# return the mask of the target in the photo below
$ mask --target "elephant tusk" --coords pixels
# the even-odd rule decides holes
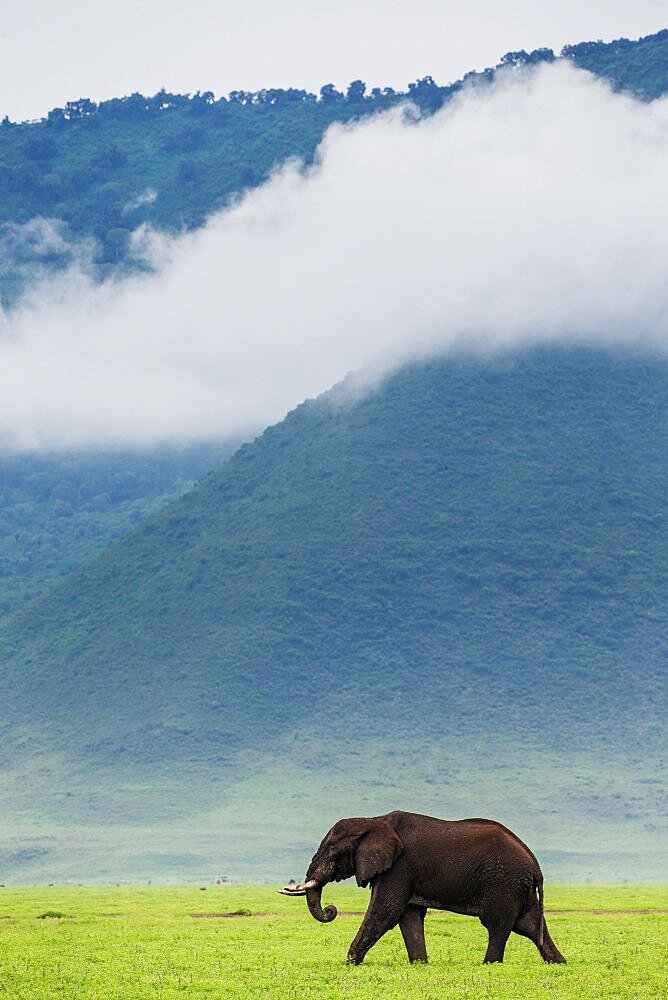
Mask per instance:
[[[282,894],[290,896],[301,896],[305,895],[307,890],[315,888],[319,884],[316,880],[312,879],[303,884],[289,884],[276,891]]]

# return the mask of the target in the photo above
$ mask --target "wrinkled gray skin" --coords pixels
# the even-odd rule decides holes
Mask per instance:
[[[355,876],[359,886],[371,886],[371,898],[364,920],[348,951],[347,962],[358,965],[381,936],[398,924],[411,962],[427,962],[423,919],[428,906],[478,917],[488,932],[488,946],[483,962],[502,962],[507,939],[512,931],[532,940],[546,963],[565,963],[549,934],[543,913],[542,874],[535,856],[511,831],[499,824],[485,819],[450,821],[398,811],[381,816],[340,820],[324,837],[308,868],[304,884],[286,886],[280,891],[287,895],[305,895],[310,913],[320,922],[330,922],[338,915],[335,906],[321,907],[322,888],[328,883]]]

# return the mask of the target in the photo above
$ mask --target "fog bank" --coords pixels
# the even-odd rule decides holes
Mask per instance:
[[[668,100],[640,105],[566,63],[506,73],[492,86],[469,89],[434,117],[417,122],[409,108],[328,132],[312,169],[293,163],[198,232],[173,239],[146,232],[135,233],[137,251],[152,257],[157,272],[95,286],[80,268],[32,288],[17,310],[0,320],[0,445],[5,449],[154,444],[247,433],[275,421],[303,399],[323,391],[351,370],[387,371],[406,360],[460,349],[493,350],[546,341],[636,344],[663,351],[668,343],[668,205],[664,195],[668,168]]]

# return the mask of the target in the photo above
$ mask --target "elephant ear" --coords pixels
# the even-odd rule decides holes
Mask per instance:
[[[386,823],[376,825],[360,839],[356,852],[355,869],[357,883],[361,887],[366,887],[373,878],[391,867],[403,849],[401,841],[395,831]]]

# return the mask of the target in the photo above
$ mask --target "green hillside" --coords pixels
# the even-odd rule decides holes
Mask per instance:
[[[184,492],[211,469],[217,467],[235,449],[233,444],[200,444],[185,448],[165,447],[147,451],[67,452],[50,455],[11,455],[0,458],[0,618],[16,610],[21,604],[43,592],[68,571],[99,552],[112,540],[127,532],[145,517]]]
[[[396,805],[449,815],[492,813],[520,829],[562,876],[651,878],[659,855],[662,686],[668,628],[667,449],[668,364],[663,360],[575,350],[534,352],[496,361],[455,360],[410,366],[357,402],[344,386],[301,406],[188,493],[5,623],[2,640],[4,855],[7,872],[69,871],[84,877],[131,870],[138,875],[201,871],[222,855],[239,875],[268,878],[280,860],[300,858],[336,810],[368,812]]]

